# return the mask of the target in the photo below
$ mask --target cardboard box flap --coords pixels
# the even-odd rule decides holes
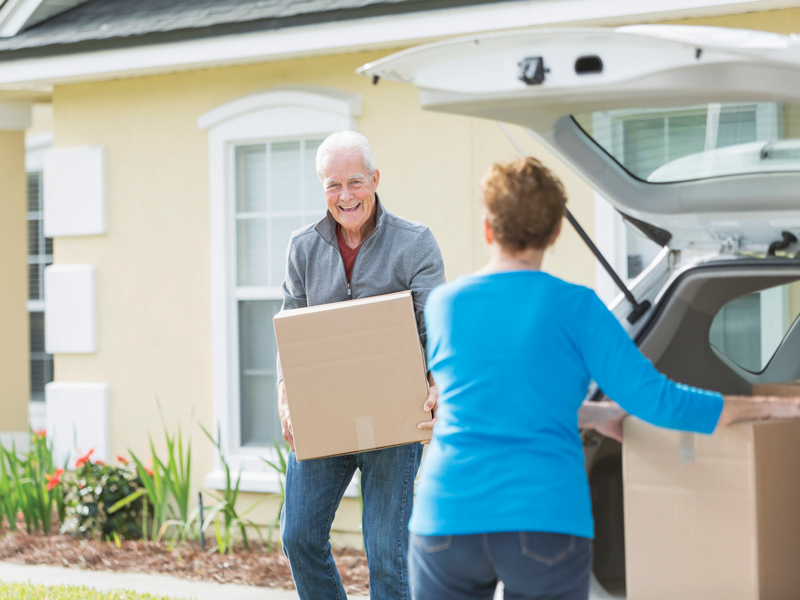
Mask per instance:
[[[752,395],[757,396],[771,396],[794,397],[800,397],[800,381],[791,381],[787,382],[767,383],[757,383],[752,385]]]

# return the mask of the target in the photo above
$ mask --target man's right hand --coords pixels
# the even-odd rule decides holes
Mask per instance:
[[[282,430],[282,435],[284,439],[289,445],[294,452],[295,448],[291,420],[289,412],[288,405],[284,381],[283,380],[278,383],[278,407]]]

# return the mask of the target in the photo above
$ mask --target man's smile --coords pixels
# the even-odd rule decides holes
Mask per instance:
[[[360,205],[361,204],[360,202],[353,205],[345,207],[346,206],[339,206],[339,209],[345,212],[352,212],[356,210]]]

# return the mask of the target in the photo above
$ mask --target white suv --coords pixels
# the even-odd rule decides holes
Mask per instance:
[[[762,32],[688,26],[635,26],[616,29],[541,30],[479,36],[414,48],[361,67],[360,72],[377,82],[380,78],[416,84],[424,108],[522,125],[605,196],[630,224],[663,248],[633,282],[628,297],[621,295],[609,306],[648,359],[673,380],[730,394],[750,394],[752,383],[800,380],[800,255],[797,240],[800,235],[800,39]],[[584,435],[596,526],[593,596],[624,595],[626,573],[620,444],[588,433]]]

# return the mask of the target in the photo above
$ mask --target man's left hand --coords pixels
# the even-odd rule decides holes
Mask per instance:
[[[438,406],[438,389],[433,380],[432,376],[429,377],[430,385],[427,398],[423,406],[423,410],[432,412],[433,416],[432,420],[419,423],[417,426],[418,429],[432,429],[437,421],[438,420],[436,413]],[[430,442],[427,440],[422,442],[424,445]]]

